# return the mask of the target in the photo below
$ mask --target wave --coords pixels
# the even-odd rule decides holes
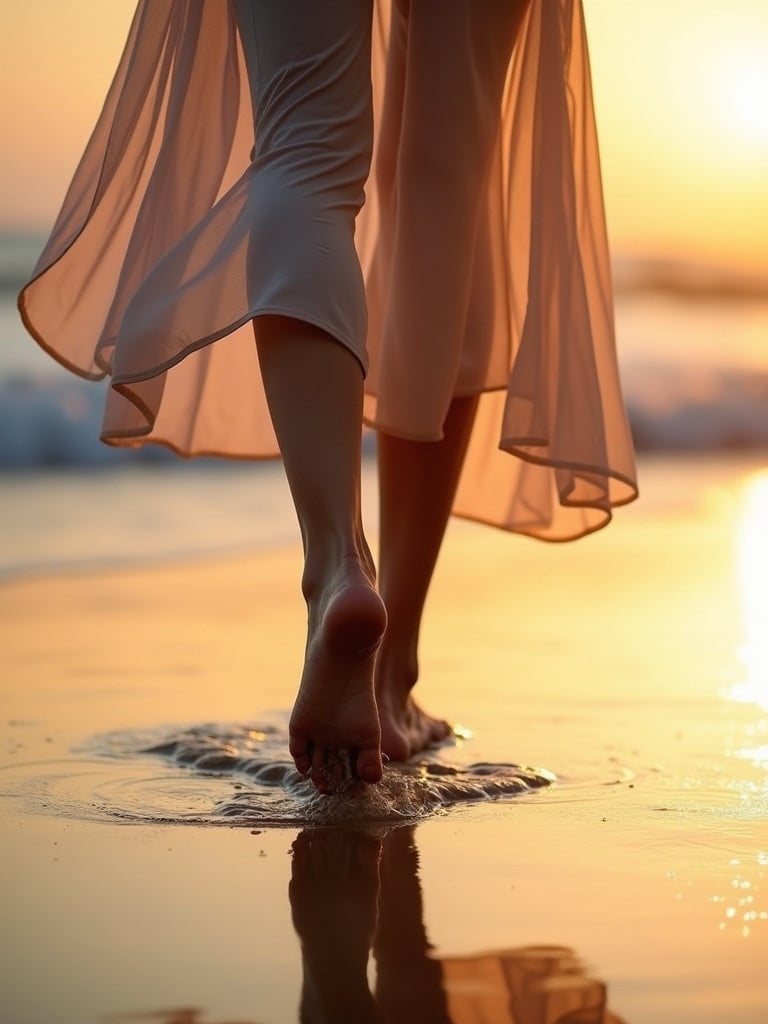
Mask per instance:
[[[766,372],[712,366],[713,362],[735,362],[755,346],[754,302],[768,304],[768,278],[731,269],[657,259],[620,256],[613,260],[619,313],[623,308],[622,329],[631,336],[623,349],[623,371],[629,414],[637,448],[641,451],[699,452],[762,449],[768,446],[768,376]],[[115,449],[98,442],[107,381],[96,385],[65,373],[25,338],[12,303],[16,293],[30,273],[44,240],[38,234],[0,231],[0,294],[0,328],[5,352],[0,360],[0,470],[57,467],[104,467],[174,461],[174,456],[155,444],[136,449]],[[720,337],[711,338],[705,329],[713,317],[714,302],[729,312],[715,322],[730,330],[730,348],[720,350]],[[669,311],[654,314],[653,304],[633,299],[654,294],[680,301],[681,315],[669,319]],[[655,340],[652,353],[645,344],[648,331]],[[758,321],[761,326],[766,318],[760,311]],[[736,346],[734,332],[743,338]],[[196,464],[222,461],[207,459]]]
[[[40,378],[14,375],[0,381],[0,469],[7,470],[31,468],[88,467],[155,462],[174,458],[170,452],[153,445],[131,450],[116,449],[100,443],[99,438],[104,400],[105,385],[97,385],[74,378],[62,382]]]
[[[198,457],[193,460],[181,460],[169,450],[157,444],[148,444],[140,448],[119,448],[101,443],[99,439],[107,382],[87,382],[73,376],[52,379],[45,376],[14,374],[0,379],[0,470],[15,470],[76,467],[127,466],[152,463],[191,464],[198,466],[222,466],[232,461],[214,457]],[[363,440],[363,455],[373,455],[374,439],[370,432]]]
[[[649,364],[634,366],[627,374],[627,406],[637,451],[704,452],[748,451],[768,448],[768,373],[754,371],[674,367]]]
[[[703,381],[701,374],[681,369],[675,373],[667,367],[635,367],[628,377],[628,411],[638,451],[700,452],[746,450],[768,448],[768,375],[739,371],[713,372]],[[163,448],[152,444],[138,449],[116,449],[99,442],[105,386],[68,378],[64,381],[21,375],[0,379],[0,470],[117,466],[176,461],[176,457]],[[220,459],[195,460],[196,464],[222,463]]]

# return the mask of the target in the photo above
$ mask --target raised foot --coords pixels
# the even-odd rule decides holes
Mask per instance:
[[[309,777],[320,792],[331,792],[338,788],[348,775],[368,783],[377,783],[382,779],[381,735],[373,682],[375,656],[386,626],[386,613],[381,599],[362,571],[353,569],[341,573],[310,608],[310,626],[303,676],[289,726],[291,754],[300,773]]]
[[[421,709],[409,695],[405,700],[393,701],[380,694],[379,701],[380,722],[382,737],[381,742],[382,750],[391,761],[406,761],[413,755],[445,741],[452,735],[452,728],[447,721],[431,716]]]

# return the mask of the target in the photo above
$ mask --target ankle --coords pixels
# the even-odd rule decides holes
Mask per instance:
[[[370,553],[366,550],[362,555],[354,545],[340,546],[336,551],[325,553],[321,556],[307,554],[301,584],[302,593],[308,606],[311,607],[323,599],[331,588],[335,588],[341,583],[346,582],[375,586],[375,572]]]
[[[376,670],[376,692],[402,703],[406,703],[418,680],[419,674],[418,662],[415,651],[411,649],[397,652],[387,649],[387,636],[378,655]]]

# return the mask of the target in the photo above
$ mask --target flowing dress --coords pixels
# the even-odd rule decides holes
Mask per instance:
[[[452,512],[461,516],[554,542],[580,537],[609,523],[613,508],[637,497],[633,449],[618,376],[609,257],[583,12],[579,0],[379,0],[344,0],[367,18],[367,31],[322,46],[321,4],[307,4],[296,35],[319,41],[312,61],[297,57],[293,76],[271,71],[253,0],[140,0],[115,78],[45,249],[18,302],[25,324],[41,345],[69,369],[91,380],[110,375],[101,439],[115,445],[165,444],[180,454],[256,458],[280,455],[263,390],[251,320],[279,312],[319,325],[355,353],[366,375],[365,423],[412,440],[437,441],[452,397],[479,393],[478,411]],[[305,226],[280,189],[281,174],[311,195],[318,172],[331,182]],[[296,141],[293,97],[322,96],[333,116],[304,118],[305,138]],[[339,61],[360,80],[359,94],[333,106]],[[499,29],[475,12],[496,9]]]

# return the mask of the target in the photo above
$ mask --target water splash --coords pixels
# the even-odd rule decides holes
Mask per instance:
[[[464,765],[447,760],[456,748],[447,747],[432,751],[417,761],[385,767],[383,782],[373,787],[350,779],[332,796],[318,794],[312,785],[297,773],[288,755],[286,728],[269,723],[225,725],[212,723],[176,729],[120,730],[96,736],[80,747],[78,752],[97,759],[108,778],[95,782],[91,809],[99,817],[144,822],[250,825],[334,824],[353,821],[381,822],[414,821],[456,804],[517,797],[550,785],[556,779],[552,773],[515,764],[478,762]],[[131,769],[126,778],[124,761],[131,761]],[[158,762],[165,770],[158,775]]]

